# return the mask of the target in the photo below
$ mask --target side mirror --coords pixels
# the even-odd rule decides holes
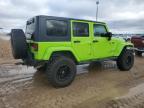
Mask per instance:
[[[99,33],[100,36],[102,37],[107,37],[109,41],[111,40],[113,34],[111,32],[107,32],[107,33]],[[98,33],[97,34],[98,34]],[[96,35],[96,34],[95,34]]]
[[[111,32],[107,32],[109,33],[106,33],[106,38],[107,36],[109,41],[110,41],[112,37],[112,33]]]

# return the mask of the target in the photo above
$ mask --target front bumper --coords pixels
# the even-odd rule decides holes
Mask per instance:
[[[134,48],[135,51],[144,52],[144,48]]]

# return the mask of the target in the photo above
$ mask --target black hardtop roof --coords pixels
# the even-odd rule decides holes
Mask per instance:
[[[57,19],[70,20],[75,20],[82,21],[93,22],[103,24],[107,24],[104,22],[95,21],[82,19],[71,18],[63,17],[51,16],[42,15],[39,15],[35,17],[42,17],[52,19]]]

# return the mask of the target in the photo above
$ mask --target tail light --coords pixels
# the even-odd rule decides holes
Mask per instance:
[[[36,43],[32,43],[31,46],[34,51],[38,51],[38,44]]]

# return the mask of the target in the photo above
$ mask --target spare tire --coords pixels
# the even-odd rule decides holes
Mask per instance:
[[[12,29],[11,32],[11,40],[12,52],[15,59],[22,59],[26,58],[28,54],[27,51],[27,44],[25,35],[22,29]]]

